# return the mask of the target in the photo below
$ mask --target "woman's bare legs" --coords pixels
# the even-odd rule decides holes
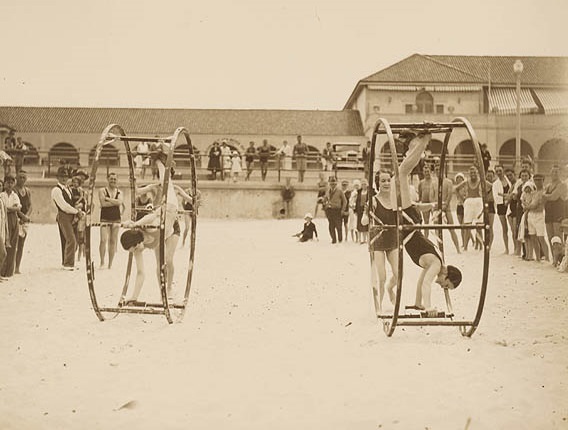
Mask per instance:
[[[509,254],[509,250],[508,231],[508,227],[507,220],[505,215],[498,215],[501,224],[502,232],[502,236],[505,249],[505,254]]]

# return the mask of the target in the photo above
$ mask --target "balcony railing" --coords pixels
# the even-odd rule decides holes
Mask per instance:
[[[61,150],[48,152],[35,151],[23,154],[22,163],[22,168],[26,170],[29,178],[40,177],[55,177],[58,168],[67,162],[73,169],[82,169],[90,173],[93,152],[59,149]],[[102,153],[99,162],[99,172],[115,171],[120,177],[128,178],[128,164],[124,154],[106,154]],[[296,160],[292,160],[292,169],[285,169],[283,159],[273,155],[268,161],[267,166],[269,180],[281,182],[284,177],[296,174]],[[336,164],[324,174],[339,177],[363,177],[364,162],[360,159],[347,166],[343,161],[338,169]],[[453,177],[457,172],[466,172],[470,166],[474,164],[474,155],[450,155],[446,157],[448,162],[446,170],[449,177]],[[307,157],[307,165],[306,178],[317,177],[319,173],[324,172],[321,156],[312,154]],[[196,168],[198,177],[201,181],[211,179],[211,173],[208,168],[209,158],[207,154],[196,154]],[[535,159],[535,171],[547,175],[552,165],[557,164],[562,166],[567,164],[568,160],[561,160]],[[179,153],[174,156],[177,175],[181,178],[187,177],[186,167],[189,166],[189,155]],[[512,167],[514,163],[514,156],[501,156],[493,158],[492,165],[499,163],[506,167]],[[381,153],[375,167],[389,168],[391,162],[390,155]],[[251,178],[257,181],[259,176],[260,162],[256,158],[252,165],[254,174]],[[152,179],[152,165],[147,165],[139,173],[144,173],[144,179]],[[222,178],[231,172],[230,166],[217,172],[217,179]],[[243,156],[241,180],[246,176],[246,164]],[[16,164],[15,159],[22,154],[17,154],[12,151],[7,151],[15,160],[11,164]],[[14,167],[7,170],[13,171]]]

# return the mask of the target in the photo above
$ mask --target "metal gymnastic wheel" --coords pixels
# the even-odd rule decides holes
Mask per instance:
[[[376,278],[372,276],[372,291],[376,314],[387,336],[391,337],[397,326],[457,326],[463,336],[470,337],[476,330],[481,318],[486,295],[489,267],[489,241],[488,206],[486,201],[487,189],[481,153],[475,132],[467,119],[459,117],[450,122],[438,123],[404,123],[390,124],[384,117],[378,120],[374,129],[371,146],[368,179],[369,184],[374,184],[375,167],[378,160],[377,144],[379,136],[387,135],[390,154],[390,169],[394,175],[394,184],[396,191],[396,225],[384,225],[375,217],[376,203],[374,198],[375,190],[372,185],[368,198],[369,222],[370,237],[390,229],[396,229],[398,257],[398,273],[395,304],[392,313],[383,313],[377,303]],[[442,207],[442,189],[447,149],[452,133],[455,129],[465,129],[469,136],[480,173],[483,207],[483,223],[474,225],[452,225],[442,224],[442,215],[441,210],[436,225],[425,226],[421,225],[409,225],[403,221],[399,167],[400,151],[397,147],[394,136],[410,129],[426,131],[433,133],[441,133],[445,135],[440,161],[440,169],[438,179],[438,207]],[[455,320],[449,292],[444,290],[448,310],[435,317],[427,319],[418,314],[406,314],[400,312],[403,283],[404,251],[403,234],[404,230],[413,230],[420,228],[428,228],[436,231],[439,238],[439,246],[443,256],[442,230],[464,228],[483,231],[484,246],[483,269],[478,304],[473,320]],[[371,271],[375,270],[374,252],[369,244]]]
[[[174,164],[174,152],[183,156],[187,178],[183,178],[190,184],[185,189],[190,196],[197,196],[197,186],[194,155],[189,132],[181,126],[170,137],[143,137],[127,136],[119,125],[111,124],[104,130],[96,147],[90,178],[87,199],[85,238],[85,251],[88,287],[93,308],[100,321],[115,317],[118,313],[163,314],[169,323],[182,320],[188,303],[194,266],[197,216],[195,205],[189,210],[168,211],[168,189],[170,185],[172,168]],[[137,214],[145,209],[136,206],[137,181],[131,143],[148,142],[152,144],[154,157],[158,152],[164,165],[164,175],[160,178],[162,191],[159,196],[161,208],[159,226],[142,226],[142,228],[159,229],[159,245],[157,263],[159,274],[158,281],[161,301],[156,303],[137,302],[133,303],[125,301],[130,284],[133,265],[133,256],[129,253],[125,276],[120,295],[116,303],[99,303],[101,294],[95,282],[95,271],[92,253],[92,229],[98,227],[107,227],[109,223],[94,222],[93,214],[95,207],[97,171],[101,154],[106,145],[123,141],[129,168],[130,215],[132,220],[137,220]],[[168,267],[166,263],[165,245],[166,223],[173,221],[169,217],[177,217],[182,214],[190,218],[189,241],[189,248],[176,251],[177,271],[183,271],[184,279],[178,284],[183,284],[183,296],[177,300],[169,299],[167,289]],[[144,288],[151,288],[153,283],[149,282]],[[147,275],[148,280],[153,277]],[[175,285],[178,290],[180,285]]]

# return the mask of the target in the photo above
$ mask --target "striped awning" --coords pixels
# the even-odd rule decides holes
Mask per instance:
[[[512,115],[516,114],[516,108],[517,104],[516,91],[514,88],[492,88],[488,93],[490,113],[493,113],[497,115]],[[525,88],[521,88],[520,95],[520,113],[523,114],[536,113],[539,109],[529,89]]]
[[[533,91],[538,98],[544,109],[544,113],[549,115],[552,114],[564,114],[568,113],[568,90],[556,89],[534,89]]]
[[[463,86],[465,85],[457,86],[426,86],[404,85],[370,85],[367,87],[371,90],[396,91],[405,91],[414,92],[418,91],[439,92],[472,92],[481,91],[481,86]]]

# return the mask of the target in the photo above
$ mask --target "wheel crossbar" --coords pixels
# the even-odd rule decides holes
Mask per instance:
[[[119,313],[145,314],[156,314],[165,315],[165,308],[158,309],[147,307],[107,307],[105,308],[99,308],[99,312],[106,312],[118,314]]]
[[[147,209],[146,207],[136,207],[137,214],[138,213],[150,213],[154,210],[151,209]],[[191,215],[195,212],[192,210],[177,210],[177,214],[187,214]]]
[[[470,230],[474,230],[486,228],[484,224],[473,225],[469,224],[465,225],[453,224],[435,224],[413,225],[406,225],[404,224],[399,226],[395,225],[389,225],[373,226],[368,229],[373,231],[384,230],[391,230],[395,229],[407,231],[418,230],[432,230],[436,229],[447,230],[455,230],[459,229]]]
[[[172,136],[166,137],[153,137],[131,136],[109,135],[106,140],[116,140],[132,142],[146,142],[155,143],[162,142],[171,143],[172,139]]]
[[[163,313],[165,308],[162,303],[148,303],[142,302],[137,305],[131,305],[131,304],[114,307],[108,307],[98,308],[103,312],[109,312],[116,313],[125,312],[136,313],[136,311],[145,310],[145,309],[152,310],[159,310],[159,313]],[[184,309],[185,305],[181,304],[173,304],[169,303],[167,308],[172,309]]]
[[[423,123],[389,123],[390,129],[393,131],[404,129],[410,129],[431,130],[439,128],[446,128],[450,130],[457,128],[466,128],[466,124],[455,122],[441,122],[437,123],[433,122],[425,122]]]
[[[115,226],[119,226],[125,228],[131,228],[133,227],[128,227],[127,224],[120,222],[95,222],[93,223],[89,223],[88,225],[92,227],[100,227]],[[134,227],[137,229],[157,229],[161,228],[160,226],[152,225],[142,225]]]
[[[423,321],[417,321],[404,320],[397,322],[397,326],[447,326],[470,327],[474,327],[474,322],[470,321],[428,321],[430,320]]]
[[[427,131],[432,134],[443,133],[447,133],[452,131],[452,128],[440,127],[430,127],[426,129],[423,130],[427,130]],[[404,127],[397,130],[397,129],[392,130],[393,134],[397,134],[404,131],[406,131],[409,129],[406,127]],[[379,135],[389,134],[384,130],[380,130],[376,133]]]
[[[448,314],[442,311],[436,313],[436,315],[430,316],[425,312],[423,312],[412,314],[399,314],[397,318],[410,319],[421,319],[444,318],[452,318],[455,316],[452,314]],[[394,315],[390,314],[379,314],[376,318],[385,319],[392,319]]]

